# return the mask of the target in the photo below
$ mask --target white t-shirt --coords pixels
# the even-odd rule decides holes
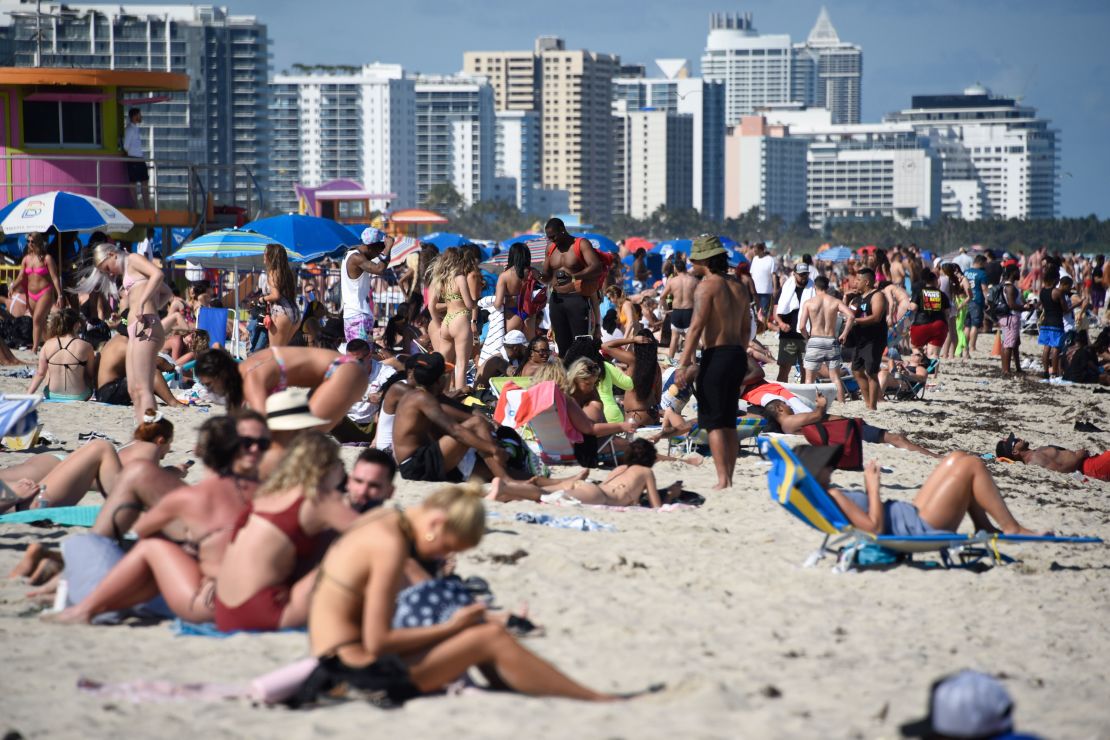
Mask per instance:
[[[769,294],[773,293],[773,277],[775,266],[775,259],[769,255],[764,255],[760,257],[756,257],[751,260],[750,273],[756,289],[757,294]]]
[[[361,400],[353,404],[348,411],[348,417],[357,424],[365,425],[374,419],[380,408],[380,403],[372,403],[368,400],[370,395],[379,393],[381,388],[389,378],[397,372],[394,368],[372,359],[368,373],[369,379],[368,387]]]

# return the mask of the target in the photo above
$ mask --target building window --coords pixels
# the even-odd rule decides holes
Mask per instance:
[[[23,101],[23,114],[24,140],[27,145],[40,145],[82,147],[93,147],[101,145],[100,103],[91,102],[34,101]]]

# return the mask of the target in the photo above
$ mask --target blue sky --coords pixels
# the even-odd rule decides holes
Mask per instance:
[[[686,57],[697,74],[711,12],[752,12],[756,29],[763,33],[787,33],[797,42],[807,35],[824,3],[842,40],[860,44],[864,51],[863,120],[876,121],[887,112],[908,106],[912,94],[956,92],[978,81],[997,94],[1020,96],[1062,131],[1061,215],[1110,217],[1110,43],[1110,3],[1105,0],[838,0],[749,0],[741,4],[712,0],[450,0],[357,1],[221,0],[234,13],[255,15],[267,23],[273,43],[275,72],[296,62],[356,64],[375,61],[399,63],[414,71],[443,74],[460,70],[464,50],[529,49],[538,34],[555,34],[567,39],[567,46],[619,54],[624,62],[652,65],[655,58]]]

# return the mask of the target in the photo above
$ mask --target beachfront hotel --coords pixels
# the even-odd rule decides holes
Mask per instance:
[[[382,195],[372,205],[376,208],[385,208],[387,200],[394,209],[418,205],[416,186],[416,95],[414,81],[406,78],[402,66],[376,63],[355,67],[320,67],[298,66],[291,73],[276,74],[271,85],[272,168],[274,175],[272,195],[274,208],[284,211],[295,210],[294,182],[313,187],[339,178],[360,182],[368,192]]]
[[[943,163],[943,214],[967,220],[995,218],[1052,219],[1059,215],[1059,166],[1060,150],[1059,131],[1050,127],[1050,120],[1037,117],[1037,109],[1020,104],[1016,99],[992,95],[988,89],[975,84],[956,95],[921,95],[912,97],[910,108],[887,115],[885,121],[909,124],[920,135],[928,138]]]
[[[416,103],[416,204],[423,204],[432,187],[441,183],[451,183],[467,206],[493,197],[495,162],[496,123],[493,90],[484,77],[459,75],[455,76],[414,76]]]
[[[219,203],[236,201],[235,193],[266,190],[269,170],[267,113],[270,46],[266,26],[254,17],[231,15],[222,7],[187,5],[124,5],[35,2],[31,0],[0,0],[0,63],[6,66],[158,71],[188,74],[190,81],[189,91],[159,94],[157,104],[143,105],[143,151],[150,159],[213,166],[204,171],[206,189]],[[184,178],[167,167],[158,173],[160,186],[189,185],[173,178]]]
[[[648,219],[660,206],[670,209],[689,208],[693,197],[694,117],[690,114],[652,108],[632,110],[622,101],[616,104],[614,111],[616,148],[619,153],[614,170],[614,211],[639,219]]]
[[[533,111],[539,113],[541,130],[541,181],[544,189],[568,191],[569,211],[583,215],[585,219],[607,218],[612,211],[613,132],[611,111],[612,81],[621,67],[618,56],[582,50],[567,50],[563,40],[555,37],[539,37],[532,51],[469,51],[464,54],[464,72],[486,76],[493,88],[497,110]]]

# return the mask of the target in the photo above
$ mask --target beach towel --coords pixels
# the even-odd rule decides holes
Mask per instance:
[[[538,514],[531,512],[520,512],[515,515],[515,521],[565,529],[587,532],[615,532],[619,530],[614,525],[598,522],[582,516],[566,516],[558,517],[546,514]]]
[[[24,435],[35,429],[38,424],[38,418],[35,409],[43,400],[43,396],[36,394],[0,394],[0,437],[10,436],[17,437]]]
[[[487,327],[485,338],[477,364],[480,368],[487,360],[500,352],[504,344],[505,326],[504,313],[494,307],[494,296],[486,296],[477,302],[480,309],[488,311]]]
[[[35,509],[10,513],[0,516],[0,523],[7,524],[28,524],[40,522],[46,522],[61,526],[71,526],[92,527],[101,507],[97,506],[72,506],[66,507]]]
[[[171,626],[171,630],[175,636],[191,636],[223,639],[239,634],[260,634],[263,632],[252,630],[241,630],[223,631],[218,629],[214,622],[191,622],[174,617]],[[267,630],[264,634],[294,632],[305,633],[306,627],[291,627],[277,630]]]

